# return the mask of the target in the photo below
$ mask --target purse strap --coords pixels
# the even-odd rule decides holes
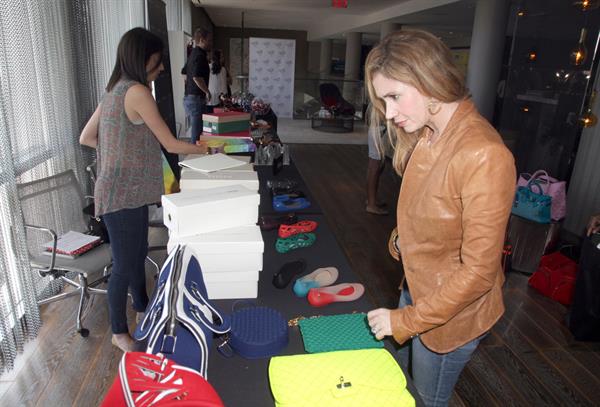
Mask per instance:
[[[546,171],[544,170],[539,170],[532,174],[527,184],[528,187],[533,184],[534,185],[538,185],[542,182],[546,183],[548,187],[550,184],[550,180],[548,175]],[[540,188],[541,190],[541,185]]]
[[[531,181],[527,183],[527,188],[533,192],[538,194],[541,195],[545,195],[545,194],[540,183],[536,181],[532,183]],[[534,186],[538,188],[539,192],[535,192],[533,189]]]
[[[542,170],[537,170],[531,175],[531,179],[536,179],[540,177],[541,176],[545,176],[548,180],[549,176],[547,172],[548,171]]]
[[[227,358],[231,358],[235,353],[229,344],[230,339],[230,333],[225,333],[227,334],[221,335],[218,339],[222,342],[217,345],[217,351],[223,356]],[[253,301],[247,300],[238,300],[233,303],[231,307],[232,314],[240,309],[237,305],[249,306],[247,307],[256,306],[256,303]]]

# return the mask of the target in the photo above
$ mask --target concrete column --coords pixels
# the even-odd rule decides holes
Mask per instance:
[[[508,0],[478,0],[476,6],[467,73],[467,85],[473,97],[474,102],[480,113],[490,121],[493,115],[497,84],[500,76],[509,6]]]
[[[361,55],[362,33],[358,32],[347,32],[346,37],[345,70],[344,75],[344,80],[358,80],[360,73],[360,59]],[[355,96],[357,95],[358,87],[355,82],[345,82],[343,88],[343,97],[351,103],[355,103]]]
[[[320,53],[320,60],[319,75],[321,78],[325,78],[329,76],[331,68],[332,52],[332,39],[324,39],[319,43],[321,44]]]
[[[380,40],[382,39],[392,32],[396,31],[401,30],[402,26],[401,24],[392,22],[390,21],[386,21],[381,24],[380,31]]]

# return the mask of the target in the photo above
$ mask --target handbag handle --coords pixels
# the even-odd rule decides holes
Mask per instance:
[[[547,178],[549,178],[547,171],[543,170],[537,170],[531,175],[531,179],[535,179],[543,175]]]
[[[527,185],[528,189],[535,193],[539,194],[540,195],[545,195],[543,190],[539,182],[535,182],[533,183],[529,182]],[[539,192],[535,192],[533,189],[534,186],[538,188],[539,190]]]
[[[531,184],[539,184],[541,180],[542,181],[546,183],[549,187],[550,183],[549,176],[545,170],[539,170],[532,174],[527,184],[528,186]],[[545,175],[545,178],[540,177]]]
[[[207,307],[211,312],[220,322],[219,324],[213,322],[207,319],[203,312],[196,312],[195,318],[216,334],[223,334],[229,331],[230,327],[227,318],[223,315],[215,308],[212,305],[201,293],[193,283],[191,290],[191,294],[185,293],[192,304],[196,306],[196,307],[203,306]]]

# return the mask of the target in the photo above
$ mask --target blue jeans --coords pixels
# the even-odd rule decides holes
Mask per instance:
[[[487,334],[486,333],[455,350],[445,354],[439,354],[428,349],[417,336],[403,345],[398,352],[400,362],[404,371],[409,372],[409,361],[412,361],[412,379],[419,394],[426,406],[447,406],[450,400],[455,385],[463,369],[468,362],[479,343]],[[400,297],[399,308],[413,304],[408,290],[405,286]]]
[[[113,334],[128,333],[126,310],[128,287],[133,297],[133,308],[138,312],[144,312],[149,302],[146,290],[145,261],[148,251],[148,206],[143,206],[135,209],[124,209],[103,215],[102,218],[108,230],[113,263],[108,285],[108,298],[111,326]]]
[[[191,143],[195,144],[198,139],[199,139],[202,132],[203,125],[202,118],[202,114],[205,113],[206,100],[204,96],[196,95],[185,95],[183,101],[183,103],[186,115],[189,119],[191,127]]]

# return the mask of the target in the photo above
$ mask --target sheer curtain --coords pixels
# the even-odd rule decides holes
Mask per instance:
[[[118,40],[125,31],[136,26],[145,26],[145,0],[96,1],[92,0],[72,0],[50,1],[28,0],[2,0],[0,11],[0,291],[0,373],[10,369],[18,352],[22,350],[25,342],[35,337],[41,324],[36,301],[62,288],[54,283],[41,278],[31,271],[28,264],[23,223],[16,191],[16,184],[44,177],[72,168],[83,186],[87,188],[87,179],[84,168],[94,154],[92,150],[85,151],[78,143],[79,132],[97,105],[114,64]]]

